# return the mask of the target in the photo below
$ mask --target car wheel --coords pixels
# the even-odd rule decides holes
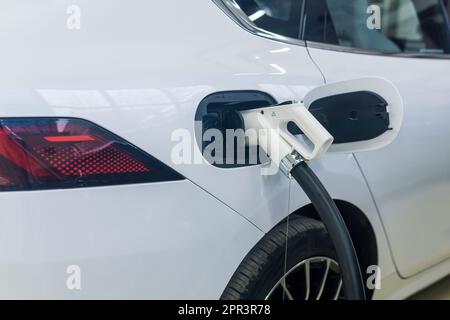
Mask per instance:
[[[320,221],[300,216],[291,216],[288,221],[279,224],[260,240],[257,244],[247,255],[241,263],[229,282],[221,297],[225,300],[283,300],[338,299],[343,298],[342,289],[342,282],[339,271],[339,266],[336,261],[334,249],[325,227]]]

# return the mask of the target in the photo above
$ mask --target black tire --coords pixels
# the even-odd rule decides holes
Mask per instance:
[[[282,277],[285,273],[286,241],[287,222],[286,221],[278,225],[262,238],[248,254],[241,263],[229,282],[220,299],[227,300],[263,300]],[[299,216],[291,216],[289,222],[286,270],[289,270],[305,259],[313,257],[327,257],[332,259],[336,259],[334,249],[325,227],[321,222],[310,218]]]

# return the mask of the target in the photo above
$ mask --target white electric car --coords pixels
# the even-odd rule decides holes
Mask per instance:
[[[450,124],[450,52],[449,3],[445,0],[203,0],[192,1],[104,0],[3,0],[0,5],[0,214],[0,298],[77,299],[116,298],[161,299],[332,299],[345,298],[334,250],[321,220],[301,188],[279,172],[269,175],[260,174],[265,161],[250,164],[245,161],[206,162],[201,153],[211,144],[201,136],[205,129],[223,130],[240,128],[240,111],[307,99],[313,91],[334,83],[347,83],[346,92],[325,94],[311,102],[308,108],[333,135],[336,142],[325,156],[310,164],[336,202],[343,215],[354,244],[370,299],[402,299],[450,274]],[[368,79],[383,79],[393,84],[404,102],[400,128],[392,142],[381,148],[366,147],[391,132],[395,116],[384,95]]]

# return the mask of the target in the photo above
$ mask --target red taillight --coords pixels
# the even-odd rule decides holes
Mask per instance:
[[[48,136],[44,137],[45,140],[51,142],[76,142],[87,141],[91,141],[96,140],[92,137],[87,135],[83,135],[81,136]]]
[[[0,119],[0,190],[26,190],[60,188],[67,188],[162,181],[183,179],[183,177],[154,158],[120,138],[88,121],[68,118],[25,118],[23,119]]]

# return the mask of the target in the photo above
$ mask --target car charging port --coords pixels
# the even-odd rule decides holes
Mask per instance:
[[[241,138],[238,134],[241,128],[243,134],[245,128],[244,121],[240,112],[257,108],[261,108],[277,104],[276,100],[266,93],[259,91],[249,91],[230,91],[214,93],[204,98],[199,105],[195,116],[196,128],[196,139],[199,147],[203,154],[211,144],[215,142],[215,138],[208,135],[208,130],[218,130],[223,138],[222,145],[222,155],[217,155],[215,149],[212,154],[214,161],[205,156],[205,159],[213,165],[222,168],[233,168],[260,164],[269,161],[269,159],[264,152],[259,152],[259,147],[251,149],[247,145],[243,145],[245,152],[238,152],[237,148],[241,145],[239,139]],[[233,150],[227,149],[227,146],[233,146]],[[235,141],[228,141],[233,138]],[[234,132],[233,136],[230,132]]]

